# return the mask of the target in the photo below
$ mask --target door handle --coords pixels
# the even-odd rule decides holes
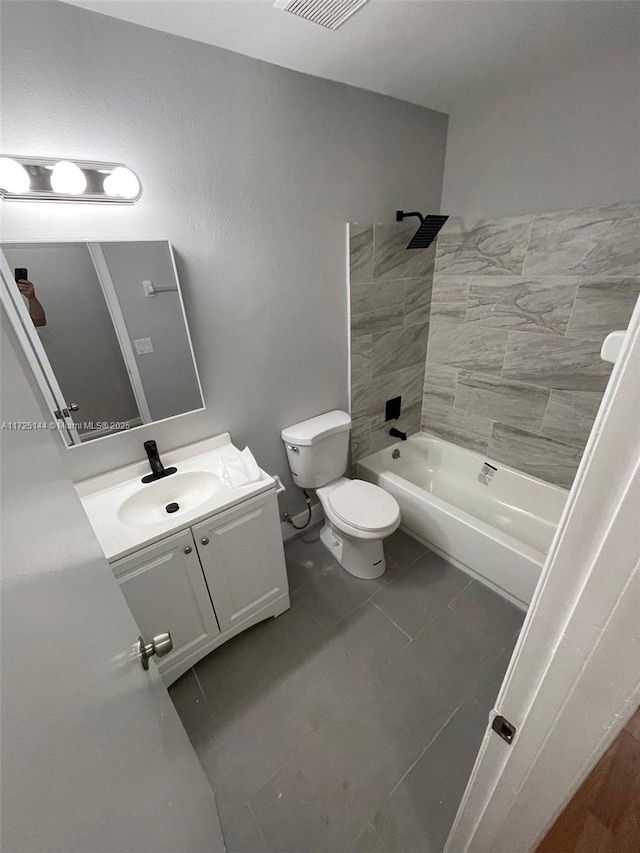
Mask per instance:
[[[142,636],[139,636],[136,645],[142,666],[145,671],[149,669],[149,659],[153,656],[163,657],[173,649],[173,642],[169,632],[164,632],[152,638],[151,642],[147,644]]]
[[[79,404],[75,403],[70,403],[68,407],[69,411],[72,412],[76,412],[80,409]]]

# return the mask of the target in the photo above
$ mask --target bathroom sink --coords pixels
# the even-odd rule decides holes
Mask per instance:
[[[112,563],[162,539],[277,486],[275,480],[262,470],[257,480],[242,485],[231,485],[223,472],[229,462],[242,457],[240,450],[232,444],[228,432],[192,444],[161,453],[165,468],[177,467],[176,473],[147,484],[140,482],[150,471],[149,460],[139,461],[78,483],[75,487],[107,560]]]
[[[121,504],[117,511],[117,516],[120,521],[131,526],[141,526],[153,524],[169,519],[176,518],[183,514],[191,511],[207,501],[225,485],[222,478],[213,472],[201,471],[193,471],[182,473],[176,473],[156,482],[143,486]]]

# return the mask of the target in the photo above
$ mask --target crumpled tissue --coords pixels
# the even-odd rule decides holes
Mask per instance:
[[[256,482],[261,479],[261,472],[253,455],[247,446],[245,449],[233,456],[228,455],[221,458],[220,462],[223,479],[233,488]]]

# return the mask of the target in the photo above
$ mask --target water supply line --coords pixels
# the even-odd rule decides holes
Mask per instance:
[[[309,495],[306,490],[302,489],[304,494],[307,507],[308,516],[306,521],[303,525],[299,526],[294,523],[291,514],[287,512],[283,513],[282,519],[296,530],[303,530],[307,528],[311,522],[312,512],[311,500]]]

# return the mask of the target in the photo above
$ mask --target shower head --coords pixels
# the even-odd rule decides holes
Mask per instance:
[[[427,215],[425,218],[420,212],[405,212],[397,209],[396,214],[396,221],[400,222],[409,217],[417,217],[420,221],[420,225],[406,248],[409,249],[428,248],[437,236],[440,230],[449,217],[438,215]]]

